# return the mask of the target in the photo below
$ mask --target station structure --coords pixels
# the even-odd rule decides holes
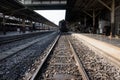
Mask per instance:
[[[120,80],[120,0],[1,0],[0,3],[0,80]],[[65,20],[61,20],[58,25],[57,25],[41,15],[35,12],[34,10],[66,10]]]
[[[74,26],[77,25],[81,24],[85,29],[85,31],[91,28],[92,28],[92,32],[95,33],[104,33],[104,28],[108,27],[107,28],[108,30],[108,34],[112,35],[110,36],[115,36],[116,34],[119,35],[120,33],[120,21],[119,23],[120,15],[120,1],[118,0],[18,0],[22,3],[28,7],[34,10],[34,9],[37,10],[54,10],[52,9],[62,10],[62,9],[66,10],[66,21],[68,21],[70,26],[72,27],[76,27]]]

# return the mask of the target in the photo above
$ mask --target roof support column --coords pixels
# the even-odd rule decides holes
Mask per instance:
[[[3,34],[6,35],[6,31],[5,20],[5,15],[3,13],[3,22],[2,22]]]
[[[86,28],[86,23],[87,19],[86,14],[84,17],[84,25]]]
[[[19,32],[20,34],[21,32],[21,21],[19,17],[18,19],[18,28],[20,29]]]
[[[41,30],[41,25],[40,27],[41,23],[39,21],[39,30]]]
[[[30,32],[34,31],[33,30],[33,23],[34,22],[30,21]]]
[[[45,30],[44,23],[42,23],[42,29]]]
[[[36,31],[36,22],[34,22],[33,27],[33,31]]]
[[[95,24],[95,10],[93,10],[93,33],[96,33]]]
[[[114,37],[115,37],[115,0],[112,0],[111,11],[111,36]]]
[[[43,30],[43,23],[41,23],[41,30]]]
[[[22,30],[24,34],[25,32],[25,18],[23,18],[22,21]]]
[[[96,33],[95,23],[96,13],[95,15],[95,10],[93,8],[93,13],[91,14],[87,13],[89,12],[83,11],[83,12],[88,15],[93,19],[93,28],[92,33]]]
[[[115,0],[112,0],[112,2],[111,7],[110,7],[101,0],[98,0],[98,2],[99,2],[111,11],[111,30],[110,35],[111,37],[115,37]]]

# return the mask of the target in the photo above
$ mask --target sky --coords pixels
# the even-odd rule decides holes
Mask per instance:
[[[34,11],[38,13],[49,20],[54,23],[58,25],[60,20],[61,20],[65,19],[65,15],[66,11],[64,10],[36,10]]]

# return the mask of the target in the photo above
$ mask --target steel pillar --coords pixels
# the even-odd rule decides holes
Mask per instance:
[[[5,20],[5,15],[3,13],[3,21],[2,26],[3,30],[3,34],[6,35],[6,31]]]
[[[99,2],[111,11],[111,30],[110,35],[111,37],[115,37],[115,0],[112,0],[112,2],[111,7],[110,7],[101,0],[98,0]]]
[[[93,10],[93,33],[96,33],[95,22],[95,16],[96,18],[95,14],[95,10]]]
[[[85,14],[84,19],[84,26],[86,27],[87,18]]]
[[[34,22],[30,21],[30,30],[32,33],[33,29],[33,23]]]
[[[39,23],[39,31],[41,28],[40,24],[42,23]]]
[[[111,11],[111,36],[114,37],[115,37],[115,0],[112,0]]]
[[[25,32],[25,18],[23,18],[22,21],[22,30],[24,34]]]

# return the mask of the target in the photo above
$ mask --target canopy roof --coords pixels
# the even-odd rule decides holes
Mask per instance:
[[[56,25],[42,16],[30,9],[23,5],[22,3],[18,2],[18,0],[1,0],[0,3],[0,13],[3,13],[4,15],[15,16],[17,18],[22,18],[20,19],[25,18],[27,20],[35,22],[39,22],[47,24],[52,26],[56,26]]]
[[[66,20],[71,22],[74,21],[79,21],[81,18],[82,17],[85,15],[87,14],[85,13],[89,13],[90,15],[88,16],[92,15],[93,9],[97,14],[100,10],[101,11],[105,9],[111,10],[108,8],[110,8],[113,0],[67,0],[67,9],[66,16]],[[120,6],[120,0],[115,0],[115,4],[116,10],[119,6],[120,8],[119,4]]]

